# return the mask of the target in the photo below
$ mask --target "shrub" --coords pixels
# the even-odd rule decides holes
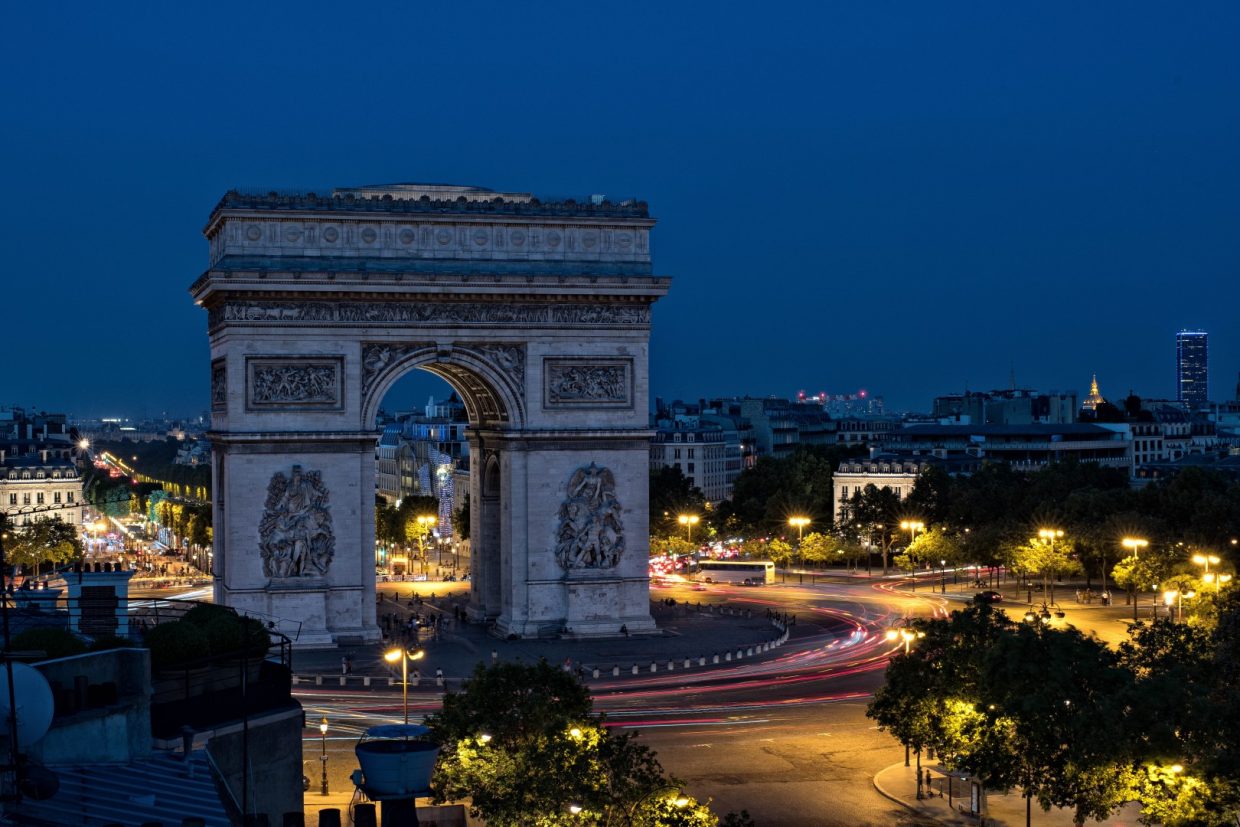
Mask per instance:
[[[12,638],[11,651],[41,651],[46,653],[46,659],[52,659],[84,653],[87,649],[86,644],[66,629],[47,627],[26,630]]]
[[[205,629],[211,622],[223,618],[237,618],[236,613],[226,607],[209,603],[199,603],[187,611],[181,618],[182,622],[190,623]]]
[[[132,647],[136,645],[133,642],[125,638],[112,635],[104,635],[94,639],[89,646],[89,650],[93,652],[121,648]]]
[[[146,643],[151,653],[152,668],[156,670],[173,667],[206,657],[209,653],[207,636],[197,624],[180,621],[158,624],[146,636]]]

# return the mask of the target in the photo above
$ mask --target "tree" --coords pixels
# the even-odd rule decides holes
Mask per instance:
[[[451,517],[452,525],[455,534],[459,539],[464,541],[470,539],[470,524],[471,520],[470,507],[471,507],[469,494],[467,491],[462,498],[460,507],[452,511]]]
[[[677,466],[663,466],[649,471],[649,502],[650,530],[652,534],[672,535],[679,529],[677,519],[680,514],[693,514],[705,519],[708,513],[706,501],[700,489],[696,488]]]
[[[799,545],[798,556],[802,563],[813,563],[821,565],[831,561],[836,555],[842,544],[840,540],[832,535],[812,532],[803,537]]]
[[[941,563],[954,564],[962,561],[962,549],[955,535],[940,525],[925,530],[912,542],[903,554],[918,566],[935,566]]]
[[[82,546],[75,527],[63,521],[58,516],[47,519],[33,521],[19,527],[8,529],[10,536],[6,543],[6,557],[8,565],[20,565],[25,570],[37,574],[44,563],[59,564],[79,559],[82,553]]]
[[[650,540],[650,556],[657,556],[669,555],[677,557],[691,555],[697,551],[698,546],[691,543],[682,536],[674,534],[670,536],[660,537],[652,536]]]
[[[459,692],[446,694],[441,713],[428,717],[427,724],[442,748],[433,781],[433,796],[437,802],[470,798],[471,814],[497,827],[524,825],[613,824],[712,827],[718,822],[705,806],[678,794],[679,781],[666,775],[652,750],[636,743],[636,735],[611,731],[593,714],[588,690],[570,673],[543,662],[532,665],[501,663],[488,667],[480,664]],[[567,811],[570,803],[581,809],[577,814]]]
[[[859,524],[863,530],[878,538],[882,556],[883,574],[887,573],[890,549],[899,530],[899,521],[900,498],[896,492],[887,487],[880,488],[869,483],[862,491],[854,494],[846,508],[846,522]]]
[[[781,566],[786,566],[791,562],[794,551],[793,547],[788,543],[781,539],[775,539],[766,545],[766,551],[772,561]]]

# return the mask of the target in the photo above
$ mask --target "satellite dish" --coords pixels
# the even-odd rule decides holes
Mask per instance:
[[[54,702],[52,692],[47,680],[39,671],[25,664],[14,662],[11,666],[16,704],[18,750],[23,750],[43,738],[51,726],[54,710]],[[8,722],[10,713],[8,674],[9,666],[0,665],[0,737],[8,738],[10,731]]]

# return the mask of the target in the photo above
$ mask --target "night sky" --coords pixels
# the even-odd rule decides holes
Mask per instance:
[[[656,272],[674,277],[670,295],[655,306],[651,392],[665,398],[869,389],[895,409],[927,410],[934,394],[1006,386],[1012,369],[1019,386],[1085,391],[1095,370],[1108,396],[1174,397],[1174,332],[1196,326],[1211,333],[1211,396],[1232,399],[1240,362],[1240,277],[1240,3],[1064,3],[548,4],[150,4],[142,12],[112,4],[17,3],[4,11],[0,68],[3,72],[3,351],[0,402],[84,415],[198,413],[207,407],[208,357],[205,318],[186,291],[206,265],[205,219],[228,188],[316,190],[395,181],[446,182],[534,192],[541,197],[639,197],[659,220],[654,242]]]

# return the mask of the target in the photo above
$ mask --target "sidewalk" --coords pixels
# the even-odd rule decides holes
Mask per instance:
[[[969,784],[957,778],[949,784],[937,765],[927,765],[923,760],[923,774],[927,768],[931,771],[931,794],[920,800],[916,799],[916,766],[906,767],[900,762],[880,771],[873,779],[874,786],[883,796],[941,824],[977,827],[982,821],[976,816],[969,814]],[[990,827],[1024,827],[1026,816],[1026,800],[1017,790],[1007,794],[991,791],[985,796],[989,813],[984,823]],[[1072,811],[1063,809],[1043,810],[1035,799],[1032,803],[1031,823],[1039,827],[1073,827]],[[1110,818],[1101,822],[1087,822],[1114,827],[1138,827],[1139,806],[1130,802]]]

